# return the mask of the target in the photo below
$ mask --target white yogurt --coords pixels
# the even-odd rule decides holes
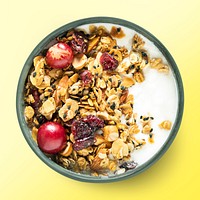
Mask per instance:
[[[173,75],[171,69],[168,74],[158,72],[157,70],[148,67],[143,70],[144,71],[145,81],[141,83],[137,83],[128,91],[134,95],[134,112],[138,114],[137,124],[139,125],[139,117],[142,115],[149,115],[154,117],[154,120],[150,121],[152,126],[154,135],[154,143],[149,143],[147,134],[140,133],[136,134],[136,138],[140,139],[145,138],[147,142],[142,148],[134,151],[131,155],[133,160],[140,165],[144,163],[154,156],[158,152],[165,142],[169,136],[170,131],[163,130],[158,127],[158,124],[165,120],[170,120],[173,124],[175,120],[177,112],[178,104],[178,100],[177,89],[175,79]],[[163,62],[169,65],[163,55],[155,45],[145,37],[133,30],[122,26],[120,26],[124,32],[126,36],[120,39],[117,39],[117,44],[120,46],[124,46],[130,50],[133,36],[136,32],[145,42],[144,50],[145,48],[150,55],[150,57],[162,58]],[[114,24],[95,23],[97,24],[93,24],[97,26],[104,25],[109,31]],[[88,32],[88,25],[84,25],[79,27],[84,29]]]

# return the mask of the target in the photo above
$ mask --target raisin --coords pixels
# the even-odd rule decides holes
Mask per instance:
[[[125,162],[118,167],[122,168],[126,168],[124,169],[128,170],[136,168],[137,165],[138,164],[133,161],[128,161],[130,162]]]
[[[111,55],[108,53],[106,52],[102,54],[100,58],[100,62],[103,67],[104,70],[111,70],[111,71],[116,69],[118,65],[118,61]]]

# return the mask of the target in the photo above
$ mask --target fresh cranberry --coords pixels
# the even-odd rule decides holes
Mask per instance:
[[[46,56],[46,61],[49,66],[53,68],[63,68],[67,67],[72,63],[73,59],[73,53],[71,48],[68,44],[60,42],[59,42],[48,49]]]
[[[91,136],[81,139],[76,140],[74,144],[73,145],[73,149],[76,151],[86,148],[89,146],[90,146],[94,144],[94,136]]]
[[[73,38],[70,42],[69,44],[71,47],[74,53],[75,54],[82,53],[86,53],[88,45],[88,40],[86,38],[85,34],[82,32],[75,31],[72,36]]]
[[[42,124],[38,130],[37,138],[37,142],[39,147],[42,151],[46,153],[53,154],[57,153],[63,149],[66,143],[66,135],[65,130],[62,125],[56,122],[47,122],[43,124]]]
[[[82,81],[84,86],[89,85],[92,81],[92,75],[90,71],[88,70],[83,71],[80,75],[80,77]]]
[[[118,65],[118,61],[111,55],[108,53],[106,52],[102,54],[100,58],[100,63],[103,67],[104,70],[111,70],[111,71],[116,69]]]

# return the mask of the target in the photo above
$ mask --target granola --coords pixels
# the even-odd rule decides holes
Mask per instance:
[[[146,67],[154,68],[161,72],[165,72],[169,71],[169,67],[163,63],[160,58],[156,58],[150,59],[149,53],[145,49],[145,43],[140,36],[136,34],[133,36],[132,47],[130,51],[124,46],[117,46],[117,39],[126,36],[121,27],[113,27],[110,33],[104,26],[90,26],[90,32],[86,33],[81,30],[70,30],[63,36],[58,38],[56,42],[69,45],[73,51],[73,58],[67,67],[52,68],[46,56],[39,55],[34,58],[33,65],[26,82],[24,99],[26,104],[24,112],[27,122],[32,130],[33,139],[37,142],[37,135],[41,126],[48,121],[57,122],[65,129],[66,135],[65,141],[60,149],[55,155],[55,162],[67,169],[77,172],[88,173],[95,176],[104,175],[110,172],[120,174],[137,167],[137,163],[131,160],[131,153],[140,148],[148,142],[153,144],[154,140],[153,129],[151,123],[153,116],[141,116],[139,121],[136,120],[137,114],[134,108],[134,98],[133,94],[129,94],[129,88],[146,80],[143,71]],[[164,129],[170,130],[172,125],[170,121],[164,121],[159,126]],[[140,132],[149,135],[149,140],[137,139],[136,135]],[[122,118],[126,119],[124,124]]]

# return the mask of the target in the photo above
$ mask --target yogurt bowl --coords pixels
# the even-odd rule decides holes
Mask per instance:
[[[65,25],[52,32],[37,45],[26,61],[21,73],[18,84],[16,104],[18,120],[23,134],[29,145],[39,158],[51,168],[64,176],[81,181],[92,182],[109,182],[121,180],[137,175],[147,169],[162,156],[172,143],[178,131],[182,118],[184,102],[184,95],[181,77],[177,65],[168,51],[152,34],[135,24],[121,19],[106,17],[95,17],[75,21]],[[61,58],[62,63],[58,58],[60,51],[65,56]]]

